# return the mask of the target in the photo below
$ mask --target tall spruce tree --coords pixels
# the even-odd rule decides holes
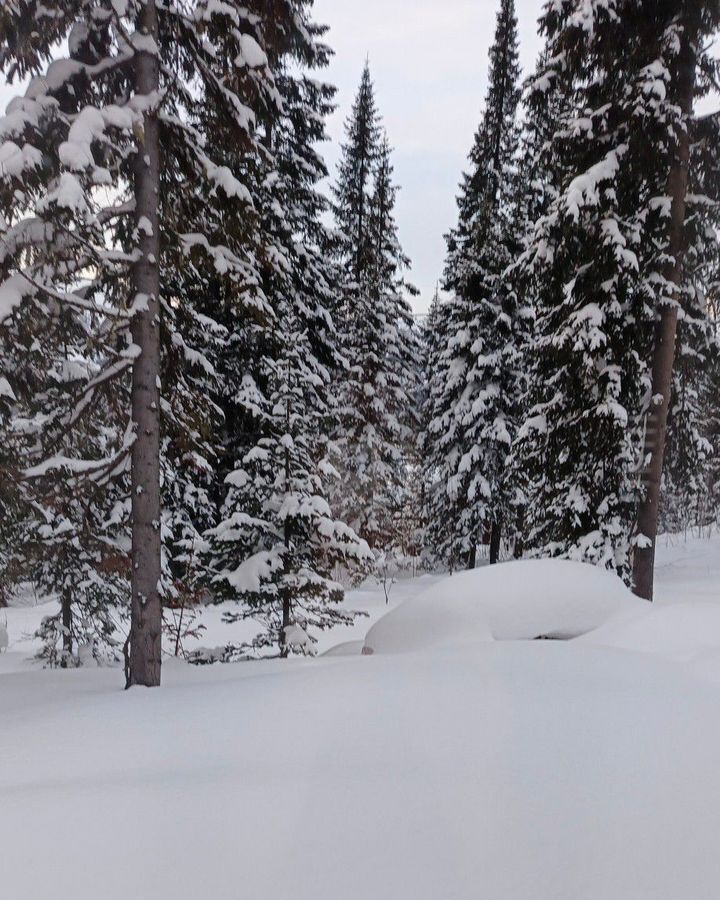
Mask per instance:
[[[717,497],[711,496],[712,472],[718,464],[713,422],[718,410],[717,375],[717,278],[720,250],[717,234],[718,212],[715,204],[706,201],[720,196],[720,121],[712,115],[694,122],[690,152],[690,177],[685,226],[687,248],[684,260],[684,289],[681,295],[676,344],[676,359],[668,418],[660,512],[660,528],[665,531],[676,531],[713,522],[717,515]]]
[[[720,522],[720,308],[718,301],[717,280],[713,279],[713,289],[709,296],[709,312],[713,329],[713,337],[706,376],[704,380],[702,397],[703,417],[703,434],[710,447],[710,456],[707,468],[707,479],[706,506],[699,524],[708,525]]]
[[[332,449],[326,436],[333,414],[332,375],[341,365],[336,331],[330,314],[339,273],[326,253],[331,238],[321,220],[327,204],[317,185],[328,174],[316,148],[325,137],[325,120],[332,107],[334,89],[313,77],[315,71],[326,67],[330,52],[321,39],[326,29],[312,22],[309,2],[293,2],[286,18],[263,23],[264,43],[283,105],[260,121],[259,152],[250,183],[256,215],[253,232],[249,236],[249,252],[256,261],[258,283],[267,308],[263,317],[237,317],[225,320],[232,344],[253,347],[250,354],[222,356],[219,369],[220,403],[224,411],[226,446],[222,461],[226,491],[222,501],[220,523],[208,533],[213,592],[217,599],[232,599],[237,605],[226,616],[227,620],[251,619],[262,627],[246,644],[224,646],[219,658],[230,659],[251,654],[312,652],[316,630],[352,622],[354,614],[338,606],[345,592],[333,576],[338,563],[352,568],[367,557],[368,549],[344,523],[335,518],[327,499],[335,474],[330,458]]]
[[[470,155],[470,170],[464,175],[458,200],[459,220],[449,235],[444,287],[453,295],[447,310],[448,341],[440,348],[441,359],[430,363],[446,373],[447,383],[437,387],[437,414],[431,425],[436,472],[445,471],[447,501],[443,519],[454,533],[453,544],[467,555],[467,566],[475,566],[475,548],[485,534],[489,532],[491,563],[498,560],[502,528],[514,529],[517,497],[509,480],[507,464],[525,393],[523,350],[532,315],[506,272],[521,250],[524,233],[520,206],[519,161],[520,133],[517,114],[520,95],[517,22],[514,0],[501,0],[495,38],[490,54],[489,84],[483,117]],[[448,562],[459,564],[456,549]]]
[[[456,307],[452,298],[443,302],[437,290],[425,326],[425,387],[422,410],[422,456],[427,555],[432,565],[444,564],[453,569],[466,564],[470,551],[469,541],[475,540],[455,527],[457,519],[455,505],[457,498],[450,495],[448,487],[455,460],[454,451],[454,421],[450,399],[454,388],[452,364],[457,333],[453,327]]]
[[[702,242],[707,238],[707,229],[694,227],[698,203],[701,211],[706,204],[703,196],[710,184],[699,184],[699,195],[693,192],[701,167],[698,163],[698,153],[693,154],[693,141],[710,139],[713,157],[717,152],[717,129],[715,121],[709,122],[712,134],[707,135],[694,119],[695,99],[707,92],[710,84],[717,84],[717,64],[708,55],[709,43],[720,27],[720,2],[709,0],[698,3],[676,0],[658,13],[654,9],[656,64],[664,67],[669,85],[659,110],[670,135],[663,147],[669,212],[661,238],[663,257],[658,266],[660,281],[651,368],[651,399],[647,415],[643,451],[643,490],[637,516],[637,530],[633,569],[633,584],[635,592],[649,600],[653,599],[654,565],[669,418],[674,384],[678,385],[677,373],[684,369],[677,365],[678,325],[681,310],[688,312],[688,297],[692,298],[692,286],[686,262],[695,252],[703,258]],[[687,362],[682,341],[679,354],[682,364]],[[676,412],[683,393],[677,393]]]
[[[190,5],[92,0],[77,8],[58,3],[2,7],[0,25],[8,40],[0,53],[0,64],[9,77],[34,76],[24,98],[14,101],[2,123],[3,257],[1,283],[3,358],[22,339],[37,378],[15,378],[7,432],[20,447],[14,460],[46,548],[63,546],[56,538],[68,515],[84,560],[80,579],[115,576],[119,568],[107,555],[129,550],[127,538],[132,532],[132,624],[127,671],[127,683],[158,684],[160,675],[160,605],[176,545],[187,544],[185,531],[204,527],[209,428],[201,422],[212,367],[204,352],[219,330],[211,316],[200,314],[194,273],[211,271],[225,294],[247,282],[245,223],[250,201],[241,170],[222,164],[226,146],[252,147],[256,110],[274,108],[278,97],[259,40],[259,19],[245,5],[198,2]],[[160,512],[161,472],[166,496],[176,505],[169,516]],[[159,554],[164,530],[170,561],[163,567]],[[50,364],[42,369],[30,354],[43,352]],[[162,392],[163,374],[175,389]],[[67,45],[68,59],[56,58]]]
[[[536,104],[559,82],[568,85],[568,107],[552,140],[552,153],[560,172],[561,191],[536,226],[531,247],[525,259],[539,310],[532,408],[521,433],[519,450],[530,479],[529,542],[534,551],[578,557],[629,574],[634,544],[636,560],[647,540],[643,525],[635,538],[636,512],[642,497],[638,470],[642,463],[646,413],[659,399],[650,371],[655,316],[679,299],[678,247],[673,236],[686,195],[676,178],[676,160],[689,124],[687,105],[679,102],[686,87],[677,67],[687,48],[689,7],[700,10],[705,35],[712,31],[716,4],[647,3],[642,0],[616,0],[598,7],[570,0],[547,4],[540,24],[549,41],[547,66],[536,86]]]
[[[397,189],[392,180],[391,150],[380,126],[368,65],[364,68],[360,88],[348,120],[335,192],[336,229],[339,237],[337,253],[344,275],[337,315],[347,366],[338,386],[338,462],[342,488],[336,495],[343,518],[378,551],[391,549],[397,541],[394,523],[406,499],[407,457],[417,426],[416,391],[419,344],[408,298],[414,291],[402,275],[409,263],[400,246],[394,214]]]

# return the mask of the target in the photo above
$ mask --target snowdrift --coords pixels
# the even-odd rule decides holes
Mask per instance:
[[[238,896],[280,900],[716,900],[720,893],[720,804],[720,692],[717,682],[720,622],[710,599],[720,591],[720,538],[696,548],[691,566],[685,545],[662,550],[657,586],[664,600],[695,598],[686,606],[650,608],[631,597],[613,576],[570,563],[514,563],[431,582],[398,584],[393,598],[412,598],[370,631],[377,646],[386,638],[390,651],[360,659],[355,631],[339,632],[348,642],[326,658],[270,661],[195,669],[173,660],[164,666],[162,689],[123,691],[120,671],[103,669],[41,671],[26,660],[30,648],[21,638],[47,609],[8,609],[10,648],[0,656],[0,832],[3,897],[64,900],[166,900],[237,900]],[[505,640],[581,630],[597,625],[596,632],[572,641]],[[366,588],[360,602],[375,616],[387,608],[380,589],[373,600]],[[662,657],[689,650],[693,658],[681,663]],[[447,610],[450,625],[442,627],[438,610]],[[421,652],[390,652],[403,644]],[[441,652],[424,652],[433,639]]]
[[[652,654],[668,659],[680,661],[690,660],[713,651],[720,653],[720,603],[689,602],[658,606],[647,604],[645,608],[609,622],[581,639],[585,642],[600,646]]]
[[[545,638],[568,639],[587,633],[628,610],[639,612],[648,605],[633,595],[616,575],[582,563],[564,560],[527,560],[485,567],[452,575],[441,580],[415,598],[409,599],[381,619],[370,629],[365,640],[366,652],[381,653],[405,652],[458,643]]]
[[[406,600],[379,620],[369,631],[365,640],[364,653],[402,653],[442,646],[492,641],[493,637],[474,590],[464,589],[450,591],[444,586],[449,579],[443,580],[416,598]]]

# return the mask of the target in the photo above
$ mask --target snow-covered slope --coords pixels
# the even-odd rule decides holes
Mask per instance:
[[[0,673],[0,838],[3,894],[24,899],[51,896],[57,900],[195,899],[342,900],[716,900],[720,889],[720,858],[715,850],[720,821],[720,690],[707,657],[703,666],[580,641],[489,640],[486,634],[476,641],[423,642],[422,652],[330,657],[194,669],[176,662],[166,665],[162,690],[122,692],[117,670]],[[706,543],[704,562],[667,582],[668,560],[660,567],[661,593],[694,596],[693,575],[715,569],[720,542]]]

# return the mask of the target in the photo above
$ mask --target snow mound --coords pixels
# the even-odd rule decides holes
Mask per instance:
[[[451,579],[444,579],[432,588],[422,593],[416,598],[406,600],[375,623],[366,636],[364,653],[401,653],[461,643],[477,642],[486,643],[493,639],[474,591],[462,590],[444,591],[445,584]]]
[[[687,661],[702,657],[713,651],[720,651],[720,604],[703,602],[689,602],[662,606],[650,606],[612,621],[582,638],[593,645],[653,654],[672,660]]]
[[[634,596],[614,573],[575,561],[549,559],[520,561],[458,573],[443,579],[414,599],[409,599],[376,623],[369,631],[365,642],[368,652],[400,652],[471,640],[516,640],[542,638],[569,639],[589,632],[626,611],[638,611],[648,604]]]
[[[334,657],[357,656],[362,655],[365,644],[363,640],[354,640],[336,644],[320,655],[324,657]]]

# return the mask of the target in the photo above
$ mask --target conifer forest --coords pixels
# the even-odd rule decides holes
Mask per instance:
[[[280,900],[714,900],[720,895],[720,766],[720,49],[720,0],[26,0],[0,0],[0,843],[7,896],[21,900],[212,898]],[[471,137],[460,166],[449,165],[450,120]],[[338,90],[331,76],[355,59],[352,90]],[[414,158],[444,166],[451,192]],[[451,74],[462,63],[478,75],[456,84]]]

